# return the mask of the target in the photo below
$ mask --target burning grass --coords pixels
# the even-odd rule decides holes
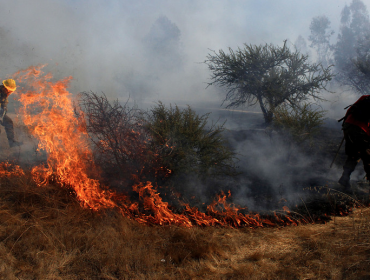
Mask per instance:
[[[98,212],[82,208],[73,191],[51,184],[39,187],[35,184],[30,173],[22,176],[12,177],[4,177],[0,179],[0,279],[7,279],[314,279],[364,279],[370,276],[370,208],[356,209],[353,214],[345,217],[334,217],[332,221],[326,224],[309,224],[296,227],[291,226],[282,228],[236,229],[214,227],[196,228],[186,228],[174,226],[146,226],[122,216],[118,211],[112,210]]]

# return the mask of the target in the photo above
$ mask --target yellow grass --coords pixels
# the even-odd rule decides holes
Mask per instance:
[[[329,223],[280,228],[242,229],[212,228],[196,228],[188,229],[171,226],[160,227],[158,226],[148,227],[129,220],[114,211],[96,213],[86,209],[82,209],[69,191],[56,186],[36,187],[27,175],[21,178],[0,179],[0,279],[193,279],[370,279],[370,208],[358,209],[348,217],[337,217]]]

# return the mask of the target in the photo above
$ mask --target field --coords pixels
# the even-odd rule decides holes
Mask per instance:
[[[98,213],[81,207],[70,190],[52,185],[38,188],[27,174],[19,177],[3,177],[0,182],[0,279],[18,279],[369,279],[370,272],[370,208],[357,208],[347,217],[332,217],[331,222],[293,226],[250,229],[246,228],[238,229],[215,227],[195,227],[190,229],[174,226],[147,226],[128,219],[113,210]]]

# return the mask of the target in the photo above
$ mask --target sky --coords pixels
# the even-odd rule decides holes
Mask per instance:
[[[71,93],[86,91],[103,92],[110,97],[122,99],[130,98],[138,102],[154,102],[159,100],[193,104],[198,102],[209,101],[220,103],[224,90],[214,86],[206,88],[210,73],[204,61],[211,50],[216,50],[241,47],[245,44],[282,44],[286,38],[291,46],[300,34],[307,40],[309,33],[309,25],[313,17],[321,15],[329,16],[335,39],[338,32],[340,13],[345,4],[351,2],[342,0],[312,0],[308,1],[284,0],[214,0],[210,1],[200,0],[145,0],[139,1],[117,0],[104,1],[100,0],[82,0],[78,1],[66,0],[14,0],[10,1],[0,0],[0,9],[2,13],[0,20],[0,61],[2,65],[0,72],[1,77],[9,76],[14,72],[32,65],[47,64],[45,71],[50,71],[56,79],[73,76],[70,88]],[[180,30],[179,43],[173,47],[174,51],[168,55],[157,55],[156,51],[145,42],[159,17],[165,17]],[[369,8],[370,0],[362,0]]]

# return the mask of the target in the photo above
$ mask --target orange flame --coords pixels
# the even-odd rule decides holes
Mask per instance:
[[[38,149],[47,151],[48,156],[47,165],[36,166],[32,169],[32,173],[36,182],[41,186],[51,179],[56,179],[57,182],[64,186],[71,186],[75,191],[82,204],[96,210],[107,207],[114,207],[115,203],[111,199],[113,193],[100,190],[100,185],[98,181],[88,177],[86,162],[92,161],[92,155],[89,148],[87,133],[81,129],[81,124],[74,114],[73,106],[70,93],[66,89],[72,77],[68,77],[60,81],[53,83],[51,74],[43,75],[44,74],[41,70],[43,66],[31,67],[25,70],[20,71],[14,74],[13,78],[21,82],[27,83],[27,91],[22,89],[18,92],[20,96],[19,100],[23,106],[20,111],[23,118],[24,123],[30,128],[30,132],[39,140]]]
[[[258,214],[242,214],[240,210],[247,210],[226,202],[231,195],[229,191],[228,195],[223,193],[212,203],[208,206],[205,214],[198,209],[187,204],[183,203],[184,210],[182,214],[174,213],[168,203],[163,201],[157,190],[151,182],[134,184],[133,189],[139,194],[140,202],[131,202],[128,198],[101,185],[98,180],[90,178],[88,171],[93,165],[93,156],[89,146],[89,140],[84,119],[78,119],[75,114],[72,101],[72,95],[66,90],[72,77],[68,77],[60,81],[52,82],[52,74],[44,74],[43,65],[16,72],[12,78],[27,85],[16,92],[21,95],[19,99],[23,107],[19,110],[25,124],[33,136],[39,140],[38,149],[45,150],[48,156],[47,164],[36,166],[32,169],[32,174],[36,183],[41,186],[51,181],[55,181],[61,185],[73,188],[82,206],[97,210],[107,208],[118,208],[122,214],[144,224],[177,225],[186,227],[199,226],[262,227],[266,225],[273,226],[277,224],[298,224],[290,218],[283,220],[276,215],[275,221],[262,217]],[[22,171],[19,167],[15,167],[10,171],[10,166],[3,162],[0,166],[0,176],[7,176],[11,174],[23,175]],[[164,167],[162,169],[169,174],[171,171]]]
[[[7,177],[7,178],[15,176],[16,177],[24,175],[24,171],[19,167],[21,166],[11,164],[8,162],[3,162],[1,163],[0,164],[0,177]]]

